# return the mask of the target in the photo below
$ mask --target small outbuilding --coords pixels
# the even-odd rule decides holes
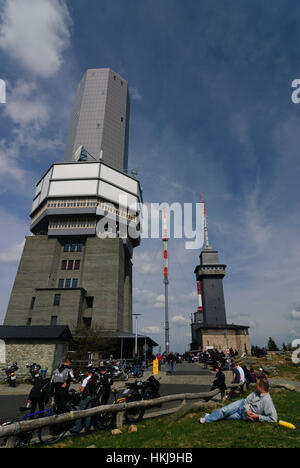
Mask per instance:
[[[64,355],[68,352],[69,344],[72,339],[72,335],[68,326],[0,326],[0,339],[2,342],[2,356],[0,356],[0,360],[6,361],[0,363],[1,367],[10,366],[13,362],[17,362],[19,368],[18,375],[23,376],[28,375],[28,370],[25,365],[36,363],[41,365],[42,369],[48,369],[48,375],[57,367],[64,357]]]

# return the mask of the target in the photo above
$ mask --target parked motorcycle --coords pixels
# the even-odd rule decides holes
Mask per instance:
[[[82,382],[86,375],[82,373],[80,368],[79,367],[75,367],[73,369],[72,368],[74,377],[73,381],[76,385],[77,384]]]
[[[10,387],[16,388],[16,374],[15,374],[18,369],[17,363],[15,362],[9,368],[5,368],[1,369],[4,370],[7,376],[7,377],[4,382],[8,382]]]

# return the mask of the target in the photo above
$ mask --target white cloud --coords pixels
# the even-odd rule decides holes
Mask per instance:
[[[140,95],[139,90],[135,87],[130,87],[130,95],[131,99],[136,101],[140,101],[142,98],[141,93]]]
[[[50,111],[45,98],[38,93],[37,86],[33,83],[26,82],[22,80],[19,80],[11,91],[5,107],[5,113],[14,123],[24,127],[32,125],[37,129],[46,124],[49,118]]]
[[[158,326],[147,326],[142,328],[142,332],[148,334],[159,334],[163,333],[163,330]]]
[[[291,313],[291,318],[293,319],[300,320],[300,312],[299,308],[300,310],[299,306],[298,308],[293,309]]]
[[[249,327],[254,328],[257,326],[256,322],[252,321],[249,322]]]
[[[9,247],[0,252],[0,263],[15,263],[19,261],[21,257],[23,250],[25,242],[25,240],[19,244],[16,244]]]
[[[18,63],[34,75],[46,78],[52,76],[59,71],[62,63],[62,54],[69,45],[70,39],[70,27],[71,21],[67,6],[64,0],[5,0],[1,15],[2,23],[0,30],[0,48],[4,51],[12,58],[18,61]]]
[[[144,274],[154,274],[160,272],[163,276],[163,255],[162,251],[160,252],[138,252],[134,254],[134,259],[135,271]]]
[[[190,325],[190,320],[182,316],[174,316],[171,318],[171,322],[174,326],[179,327],[184,327],[188,325]]]

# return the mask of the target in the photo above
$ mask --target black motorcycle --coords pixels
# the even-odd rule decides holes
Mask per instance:
[[[16,388],[16,376],[15,374],[18,369],[18,368],[16,361],[13,365],[8,368],[1,369],[5,371],[7,378],[6,376],[5,382],[8,382],[10,387]]]
[[[82,382],[86,375],[82,373],[80,368],[79,367],[75,367],[73,369],[72,368],[74,377],[73,381],[76,385],[77,384]]]
[[[136,401],[148,400],[160,397],[159,391],[160,383],[152,376],[144,382],[138,380],[133,383],[126,383],[127,388],[122,391],[122,396],[117,399],[117,391],[113,392],[115,397],[113,405],[118,404],[135,402]],[[138,423],[143,417],[146,410],[142,407],[136,407],[138,408],[126,409],[125,412],[125,419],[127,424]],[[110,421],[108,427],[112,427],[115,423],[116,417],[116,413],[106,413],[106,417],[107,421]]]

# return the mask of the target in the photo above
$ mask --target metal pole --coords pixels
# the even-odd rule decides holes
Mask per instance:
[[[131,314],[134,315],[136,318],[136,329],[135,344],[135,354],[139,353],[138,352],[138,324],[137,319],[138,321],[138,316],[142,315],[140,314]]]

